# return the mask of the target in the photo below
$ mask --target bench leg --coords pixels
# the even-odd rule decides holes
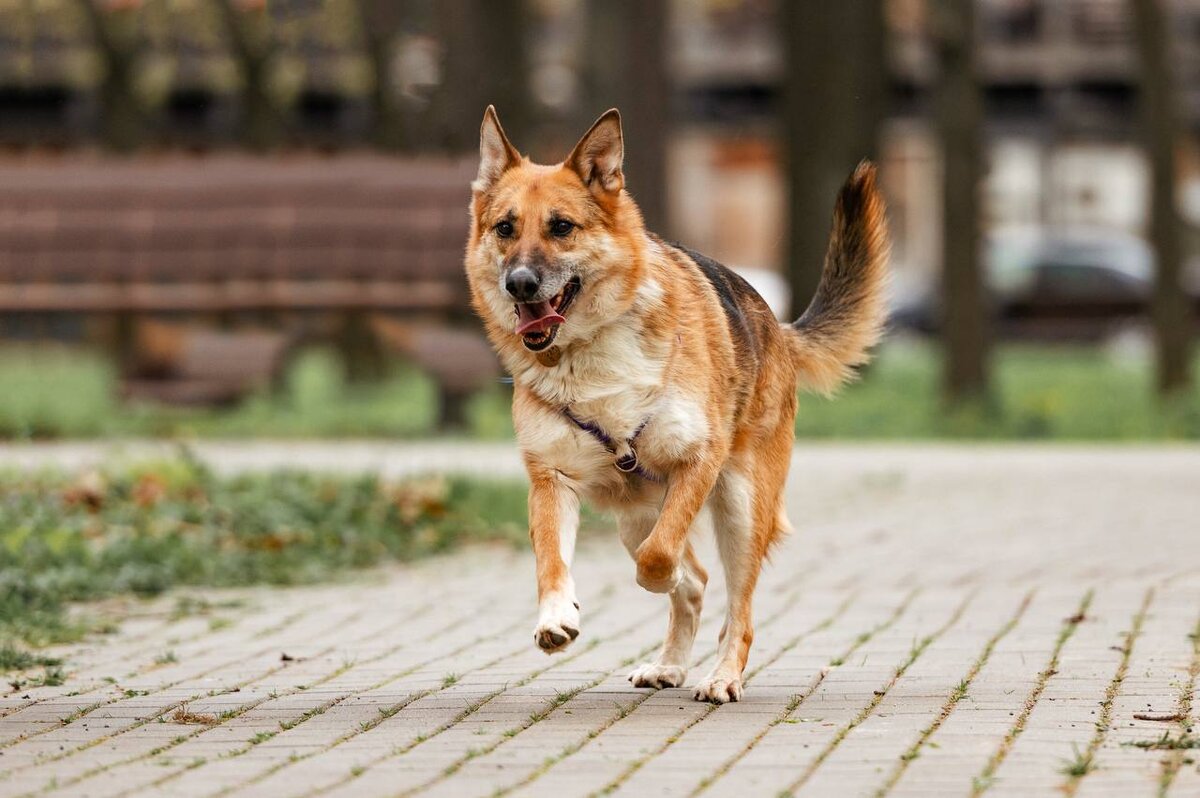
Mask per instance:
[[[439,407],[438,428],[443,431],[462,430],[468,427],[469,423],[467,410],[470,394],[457,391],[449,391],[438,385]]]
[[[134,313],[124,311],[109,315],[90,318],[88,334],[91,340],[98,341],[100,346],[112,359],[122,374],[134,363],[136,356],[136,335],[137,319]]]
[[[385,355],[380,342],[372,329],[368,316],[363,313],[349,313],[344,318],[337,345],[346,367],[347,379],[353,383],[377,381],[384,377],[386,370]]]

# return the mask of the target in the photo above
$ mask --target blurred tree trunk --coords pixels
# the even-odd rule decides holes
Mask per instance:
[[[980,214],[979,191],[982,174],[982,98],[974,61],[975,30],[972,3],[955,0],[936,0],[932,7],[931,24],[940,59],[940,74],[936,100],[936,113],[943,159],[942,331],[945,350],[944,389],[950,402],[987,398],[989,377],[988,348],[989,310],[986,293],[984,269],[980,261]]]
[[[1182,228],[1175,201],[1176,187],[1175,147],[1178,131],[1169,61],[1170,39],[1164,15],[1166,10],[1160,0],[1134,0],[1132,6],[1140,71],[1139,115],[1142,143],[1150,164],[1151,180],[1151,237],[1156,253],[1157,270],[1152,306],[1152,316],[1157,338],[1157,381],[1159,390],[1164,396],[1181,392],[1189,386],[1189,359],[1193,319],[1189,299],[1181,283],[1181,248]]]
[[[130,152],[143,142],[147,120],[145,110],[136,92],[135,75],[138,56],[138,5],[125,5],[115,9],[104,9],[98,4],[99,0],[78,0],[90,22],[100,56],[104,64],[104,77],[101,86],[101,111],[102,139],[106,147],[117,152]]]
[[[650,229],[668,235],[667,142],[670,126],[670,85],[667,62],[669,18],[669,3],[665,0],[588,0],[583,75],[584,84],[582,126],[589,125],[610,106],[620,108],[625,136],[625,172],[627,188],[637,202]]]
[[[224,20],[232,52],[240,67],[243,81],[240,105],[241,121],[240,139],[251,150],[264,151],[281,144],[284,126],[284,112],[269,85],[271,64],[275,53],[275,42],[265,0],[255,3],[236,3],[232,0],[216,0]]]
[[[789,243],[787,261],[793,316],[804,309],[813,295],[820,276],[828,237],[832,206],[840,186],[861,159],[877,157],[879,126],[886,115],[887,81],[883,0],[779,1],[780,27],[785,40],[786,71],[783,85],[782,148],[787,170]]]
[[[530,146],[528,138],[533,114],[529,83],[526,34],[528,21],[524,0],[442,0],[438,4],[438,34],[443,46],[443,80],[434,103],[436,144],[452,152],[475,152],[478,147],[480,126],[486,106],[494,103],[505,130],[518,148],[524,151]]]
[[[399,150],[404,144],[402,114],[392,70],[397,36],[404,19],[404,11],[412,4],[404,0],[358,0],[358,10],[364,36],[367,56],[371,64],[374,80],[372,103],[373,122],[372,137],[376,146],[386,150]]]

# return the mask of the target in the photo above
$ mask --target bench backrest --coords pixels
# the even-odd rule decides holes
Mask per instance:
[[[140,294],[138,309],[183,310],[188,304],[170,285],[254,281],[275,284],[272,306],[286,306],[288,294],[279,284],[329,284],[329,291],[315,291],[335,305],[362,306],[364,298],[419,307],[459,302],[466,296],[461,262],[467,233],[469,188],[474,166],[461,162],[400,159],[371,155],[258,158],[236,155],[125,160],[72,156],[28,162],[0,162],[0,310],[19,310],[21,296],[35,306],[46,295],[46,309],[68,310],[73,295],[82,310],[103,308],[105,302],[121,303],[105,284],[145,284],[151,289]],[[238,307],[237,292],[217,291],[195,309],[219,309],[224,301]],[[311,306],[315,299],[299,289],[293,296],[300,307]],[[349,291],[345,286],[370,282],[376,291]],[[415,289],[406,300],[406,285]]]

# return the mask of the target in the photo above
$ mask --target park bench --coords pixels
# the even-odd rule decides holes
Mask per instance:
[[[332,342],[344,352],[352,377],[376,374],[388,351],[406,356],[431,374],[442,389],[446,421],[456,421],[463,396],[497,377],[498,368],[470,315],[462,266],[471,168],[462,162],[396,159],[370,155],[252,157],[226,155],[201,157],[166,156],[124,160],[75,156],[0,163],[0,322],[7,334],[68,333],[108,347],[120,359],[126,396],[187,403],[226,403],[276,379],[290,353],[309,343]],[[400,320],[420,328],[420,335],[394,335]]]

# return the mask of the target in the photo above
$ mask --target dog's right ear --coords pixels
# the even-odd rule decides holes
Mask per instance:
[[[623,164],[624,152],[622,127],[620,113],[615,107],[603,114],[582,137],[564,163],[579,175],[584,184],[596,195],[617,195],[624,187]]]
[[[520,162],[521,156],[508,139],[501,126],[494,107],[490,104],[485,112],[480,131],[480,161],[478,175],[472,185],[472,190],[478,193],[485,192],[510,168]]]

